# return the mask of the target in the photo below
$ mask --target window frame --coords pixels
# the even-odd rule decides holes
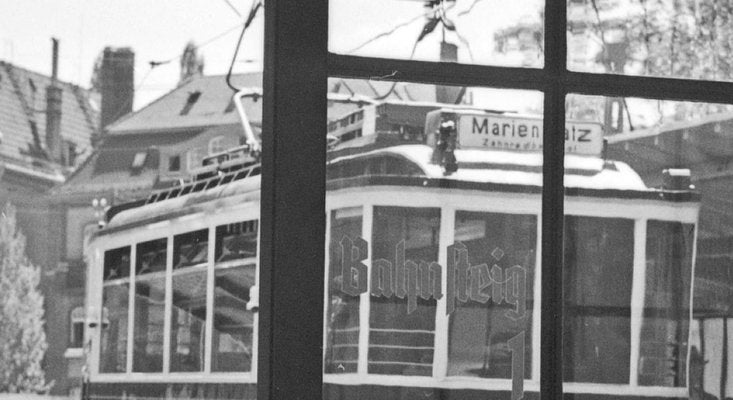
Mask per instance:
[[[307,9],[297,0],[281,0],[266,3],[265,12],[264,96],[263,101],[263,149],[261,221],[260,288],[261,301],[259,341],[258,398],[262,400],[302,398],[315,399],[322,397],[322,364],[324,255],[327,250],[325,213],[326,79],[332,77],[393,80],[452,85],[537,90],[544,93],[544,151],[541,232],[541,330],[540,391],[546,399],[561,399],[563,392],[562,361],[562,276],[552,272],[563,263],[564,174],[563,169],[564,146],[562,134],[565,122],[565,97],[568,93],[620,97],[643,97],[668,100],[732,103],[733,82],[727,82],[573,72],[567,70],[567,0],[545,0],[544,19],[544,68],[531,69],[370,58],[328,53],[328,0],[312,1]],[[287,135],[299,134],[297,141]]]
[[[94,340],[91,369],[91,377],[97,382],[111,383],[132,381],[146,383],[160,382],[179,383],[195,381],[205,383],[242,383],[251,384],[256,382],[257,360],[258,317],[256,311],[253,316],[252,361],[249,371],[212,371],[212,341],[214,326],[215,274],[218,266],[255,265],[255,285],[256,287],[258,270],[257,257],[250,257],[218,263],[214,259],[217,227],[232,223],[230,215],[219,214],[206,218],[193,218],[202,214],[193,214],[156,225],[143,231],[133,229],[119,234],[112,233],[109,237],[102,238],[97,253],[97,263],[104,258],[106,252],[125,247],[130,247],[130,271],[128,276],[113,283],[126,281],[128,296],[126,350],[126,364],[124,372],[101,372],[101,335],[93,335]],[[165,283],[162,371],[146,372],[134,371],[134,352],[135,308],[138,301],[135,297],[137,273],[136,266],[138,259],[138,245],[161,239],[166,239],[166,265],[165,270],[149,273],[164,277]],[[176,271],[188,270],[192,268],[205,268],[206,276],[206,313],[203,367],[201,371],[172,371],[170,367],[171,356],[170,345],[172,338],[172,306],[173,278]],[[179,235],[195,232],[206,229],[208,240],[208,256],[206,261],[192,266],[174,270],[173,260],[174,238]],[[255,206],[247,205],[234,211],[238,222],[259,221]],[[96,275],[91,281],[101,289],[93,295],[95,309],[103,310],[103,292],[105,284],[101,275]]]

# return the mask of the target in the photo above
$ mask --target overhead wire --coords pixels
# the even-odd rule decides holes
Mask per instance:
[[[346,52],[346,54],[352,54],[381,38],[391,35],[401,28],[405,27],[422,18],[427,17],[428,19],[413,46],[408,61],[413,58],[418,44],[441,23],[444,25],[443,32],[445,35],[445,28],[454,32],[459,41],[466,47],[471,63],[474,59],[473,52],[467,39],[457,30],[455,25],[451,20],[447,18],[447,12],[454,8],[457,3],[454,2],[446,7],[446,0],[440,0],[437,5],[432,7],[429,11],[423,11],[418,15],[404,22],[398,24],[386,31],[380,33],[363,42],[352,49]],[[393,93],[398,81],[393,81],[393,84],[387,92],[374,98],[376,100],[383,100]],[[467,9],[456,15],[461,16],[468,14],[481,0],[475,0]],[[391,76],[397,75],[394,72]]]
[[[222,0],[238,15],[236,16],[242,17],[242,15],[240,13],[233,5],[229,0]]]
[[[237,43],[228,72],[226,76],[226,83],[233,91],[238,92],[241,90],[233,85],[231,82],[231,77],[233,69],[244,35],[248,28],[251,24],[255,17],[258,11],[263,5],[262,0],[254,0],[252,5],[248,16],[244,24]]]

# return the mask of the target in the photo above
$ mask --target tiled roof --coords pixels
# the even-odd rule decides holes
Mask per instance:
[[[184,83],[145,107],[122,118],[109,126],[107,130],[112,135],[165,130],[183,129],[240,123],[239,116],[232,103],[233,90],[227,86],[224,75],[198,77]],[[231,81],[235,87],[252,88],[253,92],[261,94],[254,97],[246,97],[243,102],[246,113],[250,119],[251,124],[258,126],[261,124],[262,104],[261,90],[262,86],[262,73],[234,74]]]
[[[50,77],[1,61],[0,63],[0,159],[36,170],[49,173],[60,169],[58,165],[46,162],[46,120],[44,111],[46,107],[46,87],[52,83]],[[79,162],[84,156],[91,154],[91,140],[95,133],[98,122],[98,112],[92,102],[97,100],[97,96],[78,86],[69,83],[58,81],[58,85],[63,89],[61,123],[61,139],[75,144]]]

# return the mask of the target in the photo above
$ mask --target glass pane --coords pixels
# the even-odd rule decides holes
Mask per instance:
[[[207,287],[206,282],[206,268],[192,267],[177,271],[173,274],[172,285],[172,297],[170,353],[170,370],[174,372],[181,371],[202,371],[204,367],[205,336]]]
[[[130,274],[130,247],[126,247],[108,251],[105,253],[104,270],[104,280],[106,281],[120,279],[129,278]]]
[[[689,317],[690,291],[683,289],[691,287],[692,250],[694,245],[694,225],[674,222],[650,220],[647,225],[647,241],[646,246],[647,256],[646,289],[641,334],[639,380],[639,385],[652,386],[673,386],[684,387],[687,379],[687,360],[688,354],[686,342],[690,331]],[[657,373],[666,369],[668,374]]]
[[[373,248],[372,264],[375,270],[392,275],[392,287],[385,287],[381,294],[370,298],[368,374],[431,375],[433,362],[436,301],[429,289],[420,284],[430,281],[421,279],[429,275],[428,262],[438,259],[438,235],[440,228],[440,209],[424,208],[375,207],[372,238]],[[390,266],[392,258],[395,263]]]
[[[614,383],[627,383],[629,375],[631,313],[630,309],[633,268],[634,233],[632,220],[591,217],[568,216],[565,220],[565,255],[564,276],[565,306],[563,330],[564,380],[571,382]]]
[[[568,67],[576,71],[601,72],[620,74],[728,81],[733,79],[731,63],[733,31],[731,25],[733,7],[728,1],[714,0],[568,0]]]
[[[105,285],[103,299],[103,315],[106,315],[106,319],[102,322],[107,325],[103,331],[101,337],[100,360],[102,360],[100,367],[100,372],[107,373],[124,373],[127,369],[128,314],[129,283],[122,283]]]
[[[471,376],[508,379],[512,377],[512,356],[509,340],[521,335],[531,339],[534,298],[533,294],[537,245],[537,217],[533,215],[485,213],[459,211],[456,215],[455,230],[455,239],[464,244],[468,253],[468,265],[472,265],[470,272],[472,286],[468,294],[473,302],[458,303],[450,318],[448,375]],[[532,348],[528,346],[524,349],[525,376],[531,376]],[[484,352],[476,352],[477,348],[483,348]],[[485,277],[482,285],[479,275]]]
[[[360,298],[343,291],[343,287],[349,288],[353,278],[349,273],[349,259],[352,246],[364,243],[361,237],[363,218],[362,207],[353,207],[333,210],[330,218],[329,268],[326,321],[326,353],[324,367],[326,373],[348,373],[357,371],[359,334],[360,328],[359,318]]]
[[[153,241],[142,243],[137,246],[134,310],[134,338],[133,361],[133,372],[163,372],[163,356],[165,301],[165,278],[167,239],[160,239]]]
[[[215,276],[212,351],[212,371],[225,372],[248,372],[252,370],[254,353],[253,348],[255,317],[258,305],[255,288],[257,280],[256,261],[258,241],[258,220],[253,220],[217,226]]]
[[[173,261],[173,269],[177,269],[203,263],[208,260],[208,230],[200,230],[198,231],[175,236],[174,240]]]
[[[464,398],[468,392],[477,398],[521,398],[526,390],[536,392],[539,384],[539,309],[536,267],[540,252],[538,236],[542,186],[542,94],[531,92],[437,86],[398,82],[395,91],[421,96],[411,100],[366,98],[370,82],[353,79],[331,79],[329,101],[327,188],[327,225],[324,375],[324,399],[378,398],[401,399],[434,398]],[[458,102],[434,103],[436,93],[455,93]]]
[[[251,371],[253,358],[254,313],[249,305],[251,301],[251,290],[255,285],[256,279],[255,264],[217,268],[215,274],[214,317],[212,347],[212,371],[229,372],[246,372]]]
[[[537,68],[543,66],[543,20],[544,2],[540,0],[521,0],[508,3],[494,0],[442,0],[436,1],[356,0],[331,0],[329,14],[329,51],[336,53],[360,56],[491,65],[531,67]]]
[[[231,260],[255,257],[257,254],[257,243],[258,221],[248,221],[218,226],[216,230],[216,257],[215,255],[216,262],[222,262]]]
[[[624,386],[628,393],[698,398],[729,398],[731,336],[725,330],[732,320],[733,276],[728,262],[733,242],[733,220],[730,209],[732,147],[728,133],[733,126],[729,105],[677,102],[632,98],[610,98],[569,95],[566,100],[568,118],[597,126],[588,134],[592,141],[598,134],[606,144],[597,159],[566,157],[565,164],[594,166],[601,185],[592,185],[586,176],[566,177],[566,288],[565,311],[566,375],[575,379],[564,387],[567,392],[604,392]],[[586,317],[579,318],[581,293],[587,293]]]

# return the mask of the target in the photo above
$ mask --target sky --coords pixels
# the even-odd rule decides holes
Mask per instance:
[[[241,29],[235,27],[241,25],[250,8],[251,0],[154,0],[85,0],[0,0],[0,59],[46,75],[51,75],[51,36],[60,40],[59,79],[89,88],[95,60],[105,47],[131,47],[136,53],[135,78],[136,90],[135,109],[139,108],[174,88],[179,78],[178,59],[150,70],[149,61],[169,60],[180,55],[189,39],[199,44],[230,31],[198,50],[205,58],[205,74],[226,74]],[[236,73],[262,69],[263,17],[261,11],[247,32],[235,68]]]
[[[104,47],[131,47],[136,53],[135,77],[136,93],[134,108],[138,109],[174,88],[179,78],[178,58],[188,40],[200,45],[199,52],[205,59],[205,74],[225,74],[229,67],[242,22],[250,9],[253,0],[85,0],[0,0],[0,59],[47,75],[51,73],[51,36],[60,39],[59,76],[63,80],[89,88],[94,64]],[[330,10],[330,51],[362,55],[407,58],[424,23],[422,2],[414,0],[332,0]],[[447,13],[456,24],[458,34],[446,32],[446,39],[459,45],[459,61],[485,64],[516,65],[521,60],[497,56],[493,50],[494,34],[498,29],[537,17],[543,5],[542,0],[457,0],[454,8]],[[261,11],[246,34],[235,68],[235,72],[258,71],[262,69],[263,15]],[[500,104],[515,109],[526,103],[534,109],[541,99],[537,94],[517,94],[508,97],[517,101],[515,107],[507,96],[477,92],[475,98],[486,107],[496,108]],[[413,58],[424,60],[437,60],[442,33],[437,30],[418,45]],[[396,26],[400,27],[353,53],[354,48],[378,34],[392,30]],[[148,62],[172,60],[170,63],[151,69]],[[460,14],[470,9],[470,14]]]

